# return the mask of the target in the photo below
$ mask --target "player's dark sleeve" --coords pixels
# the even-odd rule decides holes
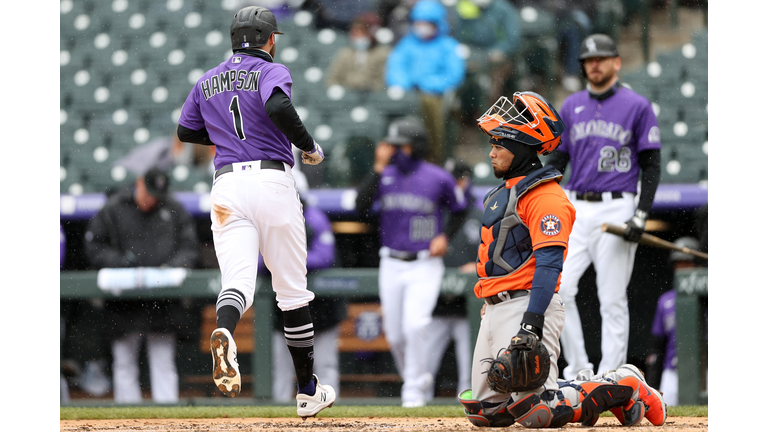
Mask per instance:
[[[546,165],[550,165],[556,169],[563,174],[570,160],[570,156],[566,153],[561,151],[556,150],[551,152],[547,160]]]
[[[530,300],[523,321],[540,329],[543,329],[544,314],[554,294],[558,279],[562,269],[565,248],[560,246],[549,246],[538,249],[534,251],[534,257],[536,261],[536,266],[533,277]]]
[[[649,385],[655,388],[659,388],[661,379],[662,372],[664,367],[664,357],[666,338],[652,335],[649,342],[649,352],[646,358],[646,363],[645,378]]]
[[[449,214],[446,223],[445,228],[443,231],[449,239],[453,238],[453,237],[461,228],[465,223],[471,210],[471,206],[475,204],[469,201],[467,205],[463,210],[457,212],[453,212]]]
[[[200,254],[199,245],[195,225],[193,219],[185,209],[180,205],[172,210],[173,217],[177,219],[177,230],[176,237],[177,247],[176,252],[167,264],[171,267],[181,267],[192,268],[196,267]]]
[[[178,125],[177,130],[177,135],[180,141],[190,143],[206,145],[214,145],[214,143],[210,140],[208,132],[204,126],[202,129],[196,131],[185,127],[181,125]]]
[[[380,174],[375,172],[370,172],[362,181],[357,190],[357,196],[355,204],[357,213],[362,215],[369,211],[373,204],[375,195],[378,188],[380,178]]]
[[[661,161],[660,150],[656,149],[643,151],[639,153],[639,164],[642,170],[641,179],[641,189],[637,208],[649,214],[652,207],[655,194],[657,188],[660,180],[661,170]]]
[[[289,97],[280,89],[277,87],[265,104],[265,108],[269,117],[278,129],[287,137],[290,142],[303,151],[308,152],[314,150],[314,140],[307,130],[296,111]]]

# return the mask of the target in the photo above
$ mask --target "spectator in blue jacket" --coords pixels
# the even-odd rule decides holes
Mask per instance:
[[[430,138],[430,151],[426,159],[441,166],[444,162],[445,128],[448,97],[463,83],[465,76],[465,60],[459,52],[459,42],[450,35],[450,27],[446,8],[437,0],[420,0],[414,4],[410,14],[410,31],[394,47],[389,56],[385,71],[385,84],[390,90],[394,88],[418,92],[421,112]]]

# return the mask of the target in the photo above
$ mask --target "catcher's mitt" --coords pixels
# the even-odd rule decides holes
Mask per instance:
[[[485,361],[490,363],[486,379],[488,386],[493,390],[499,393],[507,393],[534,390],[542,386],[548,378],[550,367],[550,354],[544,345],[533,335],[518,334],[512,339],[508,348],[497,355],[496,359],[486,359]]]

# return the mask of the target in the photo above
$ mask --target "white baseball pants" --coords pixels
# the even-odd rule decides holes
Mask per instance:
[[[432,314],[438,298],[445,268],[441,257],[425,257],[407,262],[381,254],[379,273],[379,293],[382,309],[382,320],[383,330],[398,371],[403,380],[401,395],[403,403],[424,403],[428,398],[428,387],[432,385],[432,377],[428,377],[427,357],[431,354],[426,343],[429,325],[432,320]]]
[[[172,333],[147,333],[146,338],[146,350],[148,359],[152,400],[157,403],[177,403],[179,398],[178,374],[175,361],[176,355],[176,336]],[[143,400],[139,379],[139,354],[140,346],[143,336],[138,332],[132,332],[122,338],[112,341],[113,367],[113,378],[114,400],[119,403],[139,403]]]
[[[462,391],[471,388],[470,375],[472,367],[470,362],[471,356],[471,348],[469,322],[466,317],[452,316],[434,316],[428,328],[426,342],[428,346],[427,352],[428,370],[433,377],[437,376],[444,356],[450,341],[454,341],[458,382],[457,395]],[[432,400],[434,396],[434,386],[430,386],[428,400]]]
[[[602,223],[623,224],[634,214],[636,203],[634,194],[624,193],[623,198],[609,199],[599,202],[589,202],[575,199],[573,191],[565,191],[576,210],[576,219],[569,240],[569,246],[561,277],[560,293],[565,306],[566,316],[561,338],[564,357],[568,365],[563,372],[565,380],[573,380],[581,369],[593,369],[593,365],[589,362],[585,346],[582,324],[576,302],[579,280],[590,265],[594,265],[597,277],[597,293],[600,304],[601,323],[601,347],[602,357],[596,374],[600,374],[617,368],[626,362],[630,321],[627,294],[627,288],[632,274],[637,244],[628,242],[617,236],[602,232]]]
[[[222,289],[236,289],[244,294],[246,302],[243,312],[252,306],[255,292],[259,251],[272,275],[272,283],[278,306],[283,311],[296,309],[306,305],[315,298],[313,293],[307,289],[306,268],[306,231],[302,208],[290,167],[285,165],[285,171],[260,168],[260,161],[234,163],[233,172],[221,175],[214,181],[211,193],[211,208],[212,230],[215,249],[222,276]]]

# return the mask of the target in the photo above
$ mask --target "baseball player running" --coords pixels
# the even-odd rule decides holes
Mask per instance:
[[[427,358],[429,354],[426,334],[438,298],[444,270],[443,257],[447,251],[448,241],[464,223],[466,204],[463,191],[457,187],[453,176],[442,168],[423,160],[428,151],[427,131],[421,122],[414,118],[402,118],[391,123],[386,137],[377,146],[373,172],[365,178],[359,188],[356,203],[357,210],[361,215],[371,209],[376,201],[380,206],[380,240],[379,294],[383,315],[383,329],[398,371],[403,380],[401,395],[403,407],[423,407],[430,396],[433,378],[429,372]],[[445,212],[452,214],[450,220],[444,224]]]
[[[561,336],[564,357],[568,365],[563,371],[565,379],[573,379],[581,369],[594,369],[587,356],[581,322],[575,299],[579,280],[592,262],[597,275],[597,290],[602,321],[601,336],[602,357],[596,373],[615,369],[626,362],[629,333],[629,310],[626,290],[632,273],[637,243],[644,229],[660,177],[660,134],[655,115],[648,100],[620,84],[618,77],[621,61],[615,44],[608,35],[596,34],[587,37],[582,43],[580,57],[588,88],[566,98],[561,111],[566,127],[560,148],[552,154],[548,163],[561,172],[571,163],[571,176],[564,188],[578,215],[571,234],[569,255],[563,266],[561,292],[566,311],[566,322]],[[626,224],[624,239],[600,231],[602,223]]]
[[[477,426],[506,427],[517,422],[529,428],[560,427],[571,421],[594,426],[601,412],[611,409],[616,410],[625,424],[637,424],[645,415],[644,404],[637,403],[640,397],[640,378],[621,376],[612,381],[603,377],[595,378],[593,373],[576,381],[558,381],[559,336],[565,321],[565,309],[558,293],[560,273],[569,246],[567,241],[577,212],[559,185],[562,174],[550,166],[543,167],[538,155],[547,155],[558,146],[565,127],[558,113],[546,99],[534,92],[516,92],[511,101],[503,96],[477,121],[480,128],[491,137],[491,159],[495,176],[505,181],[487,193],[484,199],[484,211],[477,257],[477,282],[474,289],[476,297],[484,299],[481,323],[474,351],[471,389],[464,390],[459,397],[469,421]]]
[[[303,151],[302,162],[314,165],[324,160],[323,151],[306,130],[291,103],[292,76],[284,65],[274,63],[275,34],[280,34],[274,14],[263,6],[244,7],[234,15],[230,30],[233,54],[230,58],[204,74],[191,91],[183,107],[177,134],[182,141],[216,146],[215,171],[211,193],[211,214],[214,245],[222,275],[222,288],[217,301],[217,327],[211,335],[214,383],[225,394],[234,398],[242,388],[233,333],[244,312],[252,306],[256,283],[259,251],[270,270],[278,307],[283,311],[285,340],[292,357],[298,385],[297,414],[305,419],[332,405],[336,398],[335,390],[327,385],[322,385],[313,373],[314,330],[309,307],[315,295],[307,289],[306,271],[306,235],[301,203],[291,169],[294,164],[291,143]]]

